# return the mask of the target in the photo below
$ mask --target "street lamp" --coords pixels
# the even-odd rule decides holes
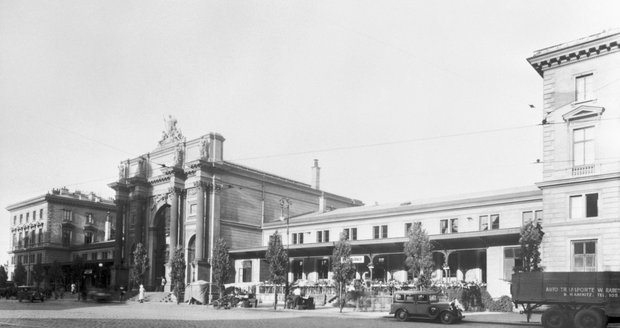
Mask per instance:
[[[293,203],[287,197],[280,199],[280,203],[281,211],[280,221],[286,220],[287,247],[287,268],[285,284],[285,295],[288,294],[289,286],[289,267],[290,263],[289,248],[290,240],[289,229],[290,207]],[[286,216],[284,216],[284,209],[286,209]]]

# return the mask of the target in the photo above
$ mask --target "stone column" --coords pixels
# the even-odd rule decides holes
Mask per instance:
[[[220,223],[220,193],[223,187],[219,184],[217,184],[215,179],[213,179],[213,183],[210,184],[210,193],[208,199],[209,199],[208,230],[209,234],[208,239],[208,258],[211,259],[213,258],[213,250],[216,240],[219,239]],[[212,267],[210,267],[209,274],[209,281],[213,281],[213,272]]]
[[[135,243],[143,243],[143,234],[145,218],[146,199],[142,198],[135,198],[136,210],[136,220],[134,229]]]
[[[174,252],[177,246],[178,242],[178,196],[180,193],[180,189],[172,187],[169,190],[169,198],[171,207],[170,212],[170,247],[169,260],[173,259]]]
[[[205,230],[204,223],[204,191],[206,186],[204,182],[198,181],[194,183],[196,190],[197,213],[196,214],[196,237],[195,241],[196,247],[195,257],[196,261],[202,261],[204,258],[204,234]]]

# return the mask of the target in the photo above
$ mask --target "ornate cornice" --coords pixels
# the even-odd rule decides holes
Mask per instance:
[[[542,76],[544,71],[554,67],[607,54],[616,51],[620,51],[620,43],[619,39],[620,33],[617,31],[612,34],[605,32],[582,39],[567,43],[562,44],[539,50],[531,57],[527,60],[535,70]]]
[[[173,175],[164,174],[163,175],[155,176],[156,177],[152,177],[147,181],[151,184],[158,184],[167,182],[171,180],[172,176]]]
[[[173,194],[180,195],[182,194],[184,190],[182,188],[174,187],[169,187],[168,192],[168,194]]]
[[[203,159],[199,159],[188,163],[186,163],[184,171],[186,175],[193,175],[200,171],[204,171],[209,167],[209,163]]]

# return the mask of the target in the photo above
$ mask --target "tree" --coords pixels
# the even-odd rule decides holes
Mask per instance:
[[[231,276],[233,264],[229,256],[229,250],[226,243],[224,239],[221,238],[216,241],[213,251],[212,265],[213,279],[213,283],[218,287],[219,291],[220,299],[223,297],[224,287],[224,283],[226,283]]]
[[[18,286],[23,285],[25,285],[27,280],[27,273],[25,268],[21,262],[18,262],[16,266],[13,275],[14,273],[13,279],[14,283],[18,285]]]
[[[515,271],[533,272],[538,271],[542,271],[542,268],[539,266],[541,261],[540,247],[544,234],[542,227],[539,222],[535,223],[531,221],[521,227],[519,242],[521,246],[522,259],[522,263],[521,267],[515,266]]]
[[[146,248],[144,247],[142,243],[138,243],[135,249],[132,254],[134,259],[134,266],[132,272],[132,280],[135,286],[141,285],[144,281],[144,277],[145,273],[149,270],[150,265],[149,264],[149,260]]]
[[[40,286],[40,283],[44,281],[46,273],[44,268],[42,264],[40,263],[36,263],[33,268],[32,273],[32,280],[37,284],[35,285]]]
[[[57,286],[60,282],[63,286],[62,282],[64,281],[64,274],[60,265],[57,261],[54,261],[51,266],[48,272],[48,275],[50,280],[53,284],[54,288],[54,290],[57,290]]]
[[[420,222],[416,222],[408,232],[408,241],[404,243],[404,253],[406,257],[406,265],[416,280],[415,284],[416,288],[423,289],[430,287],[431,281],[431,276],[434,264],[432,256],[432,245],[427,233],[422,227]]]
[[[173,256],[171,259],[171,285],[174,294],[177,299],[177,304],[179,304],[183,295],[184,289],[186,263],[185,260],[184,251],[182,247],[179,246],[173,249]]]
[[[266,254],[266,258],[269,264],[269,268],[271,279],[274,284],[274,311],[277,307],[277,287],[286,281],[286,276],[288,273],[288,253],[283,247],[280,234],[276,231],[273,235],[270,236],[268,248]]]
[[[332,263],[333,280],[338,283],[340,312],[341,313],[346,301],[342,296],[344,288],[355,276],[356,269],[351,259],[351,247],[344,233],[340,233],[339,241],[335,243],[331,261]]]
[[[0,266],[0,288],[2,288],[6,287],[8,278],[8,274],[6,269],[4,265]]]

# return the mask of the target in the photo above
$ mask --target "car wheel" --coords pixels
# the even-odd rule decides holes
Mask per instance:
[[[408,315],[406,311],[401,309],[402,310],[398,310],[395,314],[395,317],[400,321],[406,321],[408,319]]]
[[[441,323],[446,324],[451,324],[455,322],[456,317],[453,313],[448,311],[445,311],[440,314],[440,319]]]

